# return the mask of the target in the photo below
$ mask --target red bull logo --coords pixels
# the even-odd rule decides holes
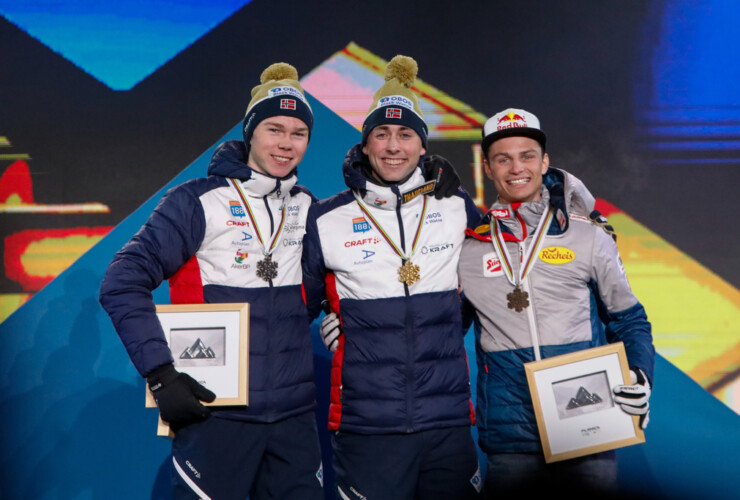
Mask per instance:
[[[527,127],[526,121],[524,117],[519,114],[512,112],[510,112],[498,119],[497,126],[497,130],[519,127]]]

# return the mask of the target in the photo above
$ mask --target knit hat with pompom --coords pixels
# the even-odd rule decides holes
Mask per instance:
[[[301,120],[309,127],[309,138],[313,123],[313,116],[312,111],[305,97],[303,89],[299,83],[297,70],[291,65],[283,62],[270,65],[263,72],[260,78],[261,84],[254,87],[251,92],[252,98],[247,108],[242,128],[245,145],[249,148],[252,135],[257,125],[266,118],[279,115],[292,116]]]
[[[362,131],[362,146],[366,145],[369,134],[375,127],[385,124],[392,124],[405,126],[414,130],[421,137],[422,145],[426,149],[428,132],[419,104],[417,96],[411,89],[418,73],[418,65],[412,57],[397,55],[387,65],[385,71],[385,83],[374,95],[374,101],[364,121]]]

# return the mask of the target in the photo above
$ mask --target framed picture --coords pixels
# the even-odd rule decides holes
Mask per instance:
[[[639,417],[626,414],[613,400],[612,387],[630,381],[629,369],[623,343],[617,343],[580,351],[524,364],[546,462],[550,463],[644,442],[644,434],[639,425]]]
[[[218,304],[192,304],[156,305],[157,314],[174,359],[174,365],[177,370],[188,374],[204,386],[215,393],[217,397],[212,403],[203,403],[207,406],[248,405],[249,319],[249,303],[220,303]],[[153,408],[157,405],[147,386],[146,391],[146,407]],[[165,423],[160,420],[158,435],[167,435],[169,430]]]

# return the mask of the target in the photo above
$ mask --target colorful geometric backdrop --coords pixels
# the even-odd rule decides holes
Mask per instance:
[[[551,161],[584,179],[619,234],[618,243],[632,286],[648,311],[660,360],[648,444],[620,452],[621,470],[642,470],[643,482],[655,495],[696,491],[704,481],[684,486],[678,471],[697,466],[719,499],[735,497],[739,490],[733,478],[710,479],[740,461],[740,339],[740,272],[736,257],[740,234],[727,221],[740,177],[740,70],[728,62],[740,45],[740,34],[731,25],[740,8],[724,1],[624,1],[616,12],[612,2],[493,3],[487,6],[464,3],[448,9],[419,4],[379,3],[360,16],[348,1],[309,6],[296,2],[192,1],[122,1],[110,6],[92,2],[3,2],[0,7],[0,40],[6,62],[0,87],[0,215],[4,275],[0,279],[0,338],[4,339],[2,361],[3,475],[15,473],[22,480],[6,482],[4,498],[94,498],[112,476],[102,470],[97,480],[75,479],[93,458],[104,460],[117,448],[148,456],[136,467],[132,498],[166,489],[166,444],[149,442],[151,412],[132,408],[127,423],[98,410],[117,411],[143,387],[95,299],[100,278],[111,256],[139,227],[166,186],[203,173],[213,147],[224,138],[237,137],[240,118],[261,68],[280,59],[296,64],[317,111],[317,129],[299,173],[302,182],[321,198],[341,189],[340,160],[353,142],[388,58],[402,52],[419,60],[420,76],[415,87],[430,128],[430,151],[450,157],[481,208],[494,201],[493,186],[483,177],[477,140],[486,116],[511,105],[538,113],[549,138]],[[78,461],[44,482],[32,481],[52,465],[56,453]],[[717,461],[699,466],[684,454],[711,441]],[[317,344],[316,361],[321,397],[328,357]],[[389,18],[414,26],[398,31],[376,30]],[[130,428],[131,440],[110,439],[118,425]],[[667,446],[671,433],[680,433],[686,449]],[[677,405],[685,419],[668,414]],[[156,295],[167,302],[166,285]]]

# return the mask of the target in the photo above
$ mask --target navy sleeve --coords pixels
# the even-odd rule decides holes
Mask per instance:
[[[325,285],[326,271],[321,246],[316,218],[318,204],[313,204],[309,209],[306,225],[306,231],[303,242],[302,266],[303,274],[303,284],[307,308],[310,320],[313,321],[322,311],[321,303],[326,297],[326,283]]]
[[[167,342],[156,314],[151,292],[178,270],[196,252],[205,234],[205,219],[199,199],[184,187],[176,187],[164,196],[146,223],[114,257],[103,279],[100,292],[100,303],[108,313],[134,365],[142,376],[146,376],[155,368],[173,361]]]

